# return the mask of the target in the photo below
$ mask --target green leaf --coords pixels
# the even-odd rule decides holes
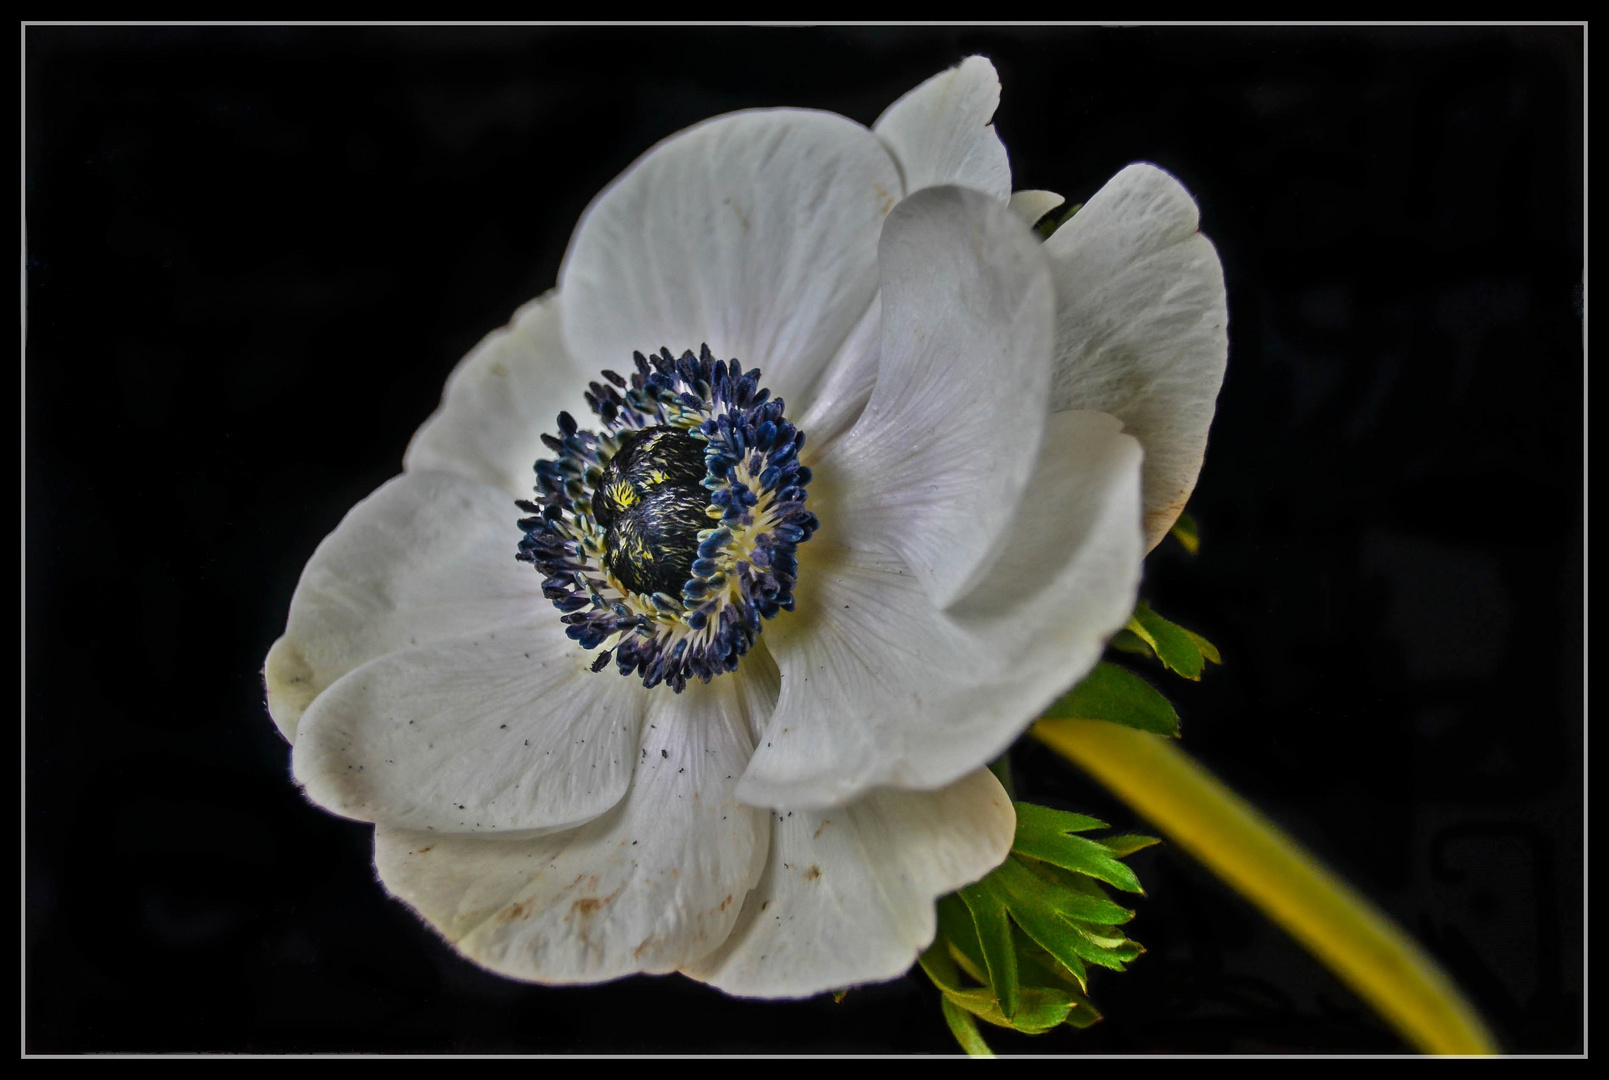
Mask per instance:
[[[1180,627],[1183,632],[1187,635],[1203,657],[1214,664],[1222,665],[1222,660],[1219,651],[1210,641],[1190,630]]]
[[[945,1001],[986,1022],[1030,1034],[1040,1033],[1065,1022],[1070,1013],[1081,1006],[1089,1007],[1086,999],[1072,991],[1053,987],[1025,987],[1021,989],[1016,1015],[1008,1018],[1003,1012],[992,988],[988,986],[967,987],[962,984],[960,971],[949,954],[953,949],[953,942],[947,950],[942,936],[919,957],[919,963],[941,992]],[[958,1041],[965,1042],[957,1032]]]
[[[1087,1000],[1079,1003],[1077,1007],[1069,1012],[1068,1016],[1064,1023],[1080,1029],[1085,1029],[1104,1018]]]
[[[946,995],[941,996],[941,1010],[952,1034],[967,1055],[972,1057],[991,1058],[995,1056],[978,1030],[973,1016],[959,1006]]]
[[[1185,549],[1189,554],[1195,555],[1199,552],[1200,542],[1197,521],[1187,512],[1181,512],[1170,533]]]
[[[980,983],[988,983],[987,971],[972,915],[957,893],[939,898],[937,905],[939,937],[948,944],[948,953],[966,973]]]
[[[1069,888],[1066,882],[1067,872],[1037,860],[1013,858],[999,869],[1000,885],[1011,896],[1013,912],[1025,906],[1041,907],[1066,919],[1111,925],[1126,923],[1135,913],[1111,901],[1097,888]]]
[[[1098,842],[1112,851],[1114,855],[1120,858],[1124,858],[1135,852],[1160,843],[1159,838],[1135,834],[1114,836],[1102,838]]]
[[[1201,652],[1183,629],[1153,612],[1145,602],[1140,601],[1127,627],[1147,642],[1165,666],[1188,679],[1199,680],[1204,664]]]
[[[1025,836],[1059,836],[1064,834],[1085,832],[1107,828],[1108,824],[1093,817],[1072,812],[1058,810],[1037,804],[1018,801],[1013,803],[1016,813],[1016,834],[1018,838]]]
[[[1034,227],[1041,240],[1048,239],[1058,229],[1064,225],[1083,207],[1084,203],[1076,203],[1059,215],[1054,210],[1041,219]]]
[[[1044,718],[1102,720],[1154,734],[1178,736],[1178,715],[1166,698],[1142,678],[1114,664],[1101,661],[1081,682],[1043,713]]]
[[[1115,857],[1109,849],[1099,842],[1070,834],[1070,830],[1059,829],[1044,816],[1061,813],[1029,804],[1017,803],[1018,828],[1013,851],[1108,883],[1126,892],[1144,893],[1137,878],[1129,868]],[[1065,815],[1076,819],[1082,815]]]
[[[1206,661],[1222,664],[1218,650],[1202,636],[1186,629],[1155,613],[1144,601],[1140,601],[1126,627],[1147,643],[1166,667],[1187,678],[1198,682]]]
[[[1075,967],[1064,964],[1019,928],[1017,937],[1020,980],[1026,985],[1053,986],[1067,992],[1078,1002],[1093,1010],[1093,1006],[1082,994],[1086,972],[1081,960],[1073,956]]]
[[[1125,627],[1117,631],[1107,644],[1117,650],[1150,659],[1155,659],[1155,653],[1146,642],[1132,631]]]
[[[1018,1003],[1018,982],[1015,951],[1012,944],[1010,920],[1007,913],[1006,898],[997,887],[992,874],[981,881],[961,889],[960,896],[972,915],[989,980],[1004,1016],[1009,1020],[1015,1015]]]
[[[1033,1035],[1063,1024],[1083,1028],[1101,1019],[1086,995],[1089,964],[1120,970],[1143,951],[1118,928],[1135,914],[1112,900],[1102,883],[1138,893],[1139,883],[1118,856],[1156,842],[1145,836],[1117,836],[1103,842],[1079,834],[1109,827],[1091,816],[1017,802],[1017,832],[1012,855],[983,880],[937,900],[937,936],[920,958],[921,966],[941,992],[948,1025],[963,1048],[986,1047],[975,1024],[977,1020]]]
[[[1011,1020],[1005,1017],[991,991],[984,986],[956,991],[942,990],[943,998],[985,1022],[1031,1035],[1043,1033],[1064,1022],[1077,1004],[1068,992],[1046,988],[1023,988],[1019,1014]]]
[[[959,969],[950,954],[948,944],[941,933],[935,940],[918,958],[919,965],[940,990],[947,993],[964,989]]]
[[[1118,971],[1125,970],[1125,964],[1143,953],[1143,948],[1136,943],[1120,936],[1105,935],[1077,924],[1069,924],[1075,934],[1068,944],[1083,960]]]
[[[1050,912],[1029,906],[1014,911],[1013,915],[1025,934],[1065,968],[1077,981],[1081,990],[1087,990],[1087,977],[1082,956],[1089,946],[1072,924]]]

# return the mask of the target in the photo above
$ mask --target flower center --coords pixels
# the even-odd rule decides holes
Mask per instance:
[[[760,373],[713,357],[706,344],[699,355],[635,354],[636,370],[629,381],[607,370],[585,397],[598,419],[597,431],[583,430],[567,412],[558,415],[559,436],[542,435],[555,457],[535,462],[537,500],[517,504],[533,516],[519,521],[525,533],[517,555],[546,574],[542,588],[568,625],[567,634],[585,649],[601,649],[595,672],[614,659],[621,675],[639,674],[649,688],[663,681],[679,692],[690,678],[710,679],[734,668],[759,637],[763,621],[793,607],[797,545],[810,537],[818,522],[804,506],[811,471],[797,461],[805,437],[784,417],[784,403],[759,386]]]
[[[603,567],[632,592],[680,594],[697,554],[698,534],[709,527],[709,492],[702,486],[706,475],[703,442],[680,429],[660,426],[628,432],[605,467],[591,498],[594,519],[605,528]]]

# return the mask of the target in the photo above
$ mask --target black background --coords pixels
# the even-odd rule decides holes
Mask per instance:
[[[288,750],[264,712],[259,670],[307,556],[350,506],[391,475],[455,361],[525,300],[551,287],[570,231],[591,196],[656,140],[714,113],[768,104],[827,108],[867,123],[907,88],[975,51],[993,58],[1005,88],[997,123],[1020,187],[1049,187],[1080,201],[1129,160],[1157,161],[1195,193],[1229,282],[1231,360],[1193,508],[1205,542],[1194,561],[1169,544],[1150,560],[1145,590],[1158,608],[1218,642],[1227,662],[1197,685],[1163,682],[1185,717],[1185,746],[1382,904],[1447,964],[1511,1050],[1566,1051],[1582,1047],[1583,548],[1582,153],[1583,32],[1579,28],[717,29],[29,28],[26,32],[26,1046],[33,1051],[954,1051],[933,990],[920,974],[832,1001],[738,1002],[677,976],[556,990],[505,982],[460,960],[372,880],[368,828],[312,809],[288,780]],[[988,1030],[1002,1052],[1398,1052],[1403,1044],[1297,947],[1185,858],[1163,847],[1134,858],[1150,892],[1129,930],[1151,950],[1125,974],[1095,976],[1104,1024],[1033,1039]],[[1132,814],[1038,747],[1015,752],[1021,794],[1135,826]]]

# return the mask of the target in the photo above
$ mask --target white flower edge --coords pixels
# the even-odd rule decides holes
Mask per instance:
[[[1227,301],[1222,267],[1213,244],[1198,229],[1200,211],[1178,180],[1153,164],[1134,163],[1120,171],[1044,244],[1051,259],[1057,306],[1057,360],[1052,392],[1055,409],[1097,409],[1118,417],[1145,448],[1145,520],[1148,551],[1167,534],[1193,491],[1204,459],[1207,438],[1228,361]]]

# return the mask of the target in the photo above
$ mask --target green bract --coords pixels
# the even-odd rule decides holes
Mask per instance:
[[[1142,892],[1137,877],[1120,859],[1157,841],[1144,836],[1118,836],[1101,841],[1076,834],[1107,828],[1104,822],[1085,816],[1018,801],[1016,834],[1010,858],[984,879],[938,901],[939,934],[920,962],[944,996],[946,1018],[965,1050],[974,1054],[988,1051],[970,1017],[1028,1034],[1038,1034],[1063,1023],[1083,1028],[1101,1017],[1086,995],[1089,964],[1120,970],[1144,950],[1119,929],[1135,913],[1111,900],[1102,884],[1132,893]]]

